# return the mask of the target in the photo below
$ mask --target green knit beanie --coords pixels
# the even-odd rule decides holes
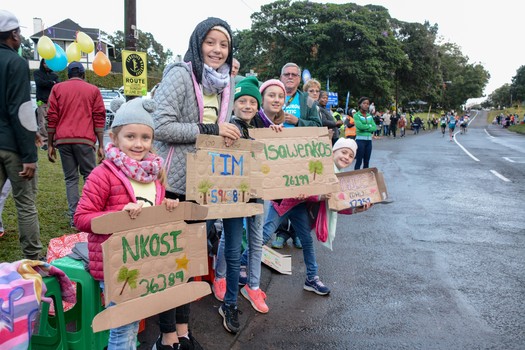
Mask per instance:
[[[257,101],[258,105],[258,108],[260,108],[262,103],[262,98],[261,94],[259,90],[259,84],[258,80],[254,76],[250,76],[245,78],[238,83],[235,88],[235,93],[234,100],[236,100],[240,97],[246,95],[254,97]]]

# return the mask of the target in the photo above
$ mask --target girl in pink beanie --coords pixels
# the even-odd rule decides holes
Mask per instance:
[[[282,108],[285,102],[286,93],[284,84],[280,80],[274,79],[270,79],[262,84],[259,89],[263,99],[263,103],[259,111],[259,114],[265,125],[266,128],[273,124],[278,125],[282,124],[284,121],[284,112]]]

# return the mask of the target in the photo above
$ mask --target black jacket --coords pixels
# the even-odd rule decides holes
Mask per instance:
[[[13,152],[20,156],[22,163],[34,163],[38,161],[35,139],[37,127],[34,111],[32,107],[30,95],[30,76],[29,67],[27,61],[19,56],[17,52],[6,44],[0,42],[0,149]]]
[[[34,72],[34,78],[36,86],[36,100],[41,102],[47,103],[52,88],[55,84],[59,82],[59,79],[57,74],[51,70],[47,71],[43,64],[45,59],[41,59],[39,70]]]
[[[332,114],[328,109],[323,107],[319,105],[319,113],[321,120],[322,126],[325,126],[329,128],[327,129],[332,129],[334,133],[333,135],[333,139],[337,140],[339,137],[339,129],[337,125],[336,126],[336,121]]]

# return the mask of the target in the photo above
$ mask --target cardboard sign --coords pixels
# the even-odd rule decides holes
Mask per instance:
[[[388,197],[386,186],[383,176],[376,168],[369,168],[337,174],[340,188],[338,192],[332,194],[328,202],[330,210],[338,211],[361,206],[367,203],[375,203],[385,201]]]
[[[207,215],[207,208],[183,201],[176,209],[169,213],[163,205],[144,208],[136,219],[130,219],[128,213],[123,211],[102,216],[92,220],[92,230],[96,233],[113,233],[102,245],[104,269],[105,303],[107,307],[110,301],[116,303],[118,307],[109,307],[96,317],[93,322],[93,329],[101,330],[126,324],[170,309],[201,297],[210,293],[210,288],[191,284],[200,282],[187,282],[190,277],[208,274],[208,264],[206,222],[187,224],[183,220],[204,220]],[[185,290],[196,291],[196,294],[186,294]],[[152,302],[156,299],[161,299],[162,303]]]
[[[187,153],[186,199],[194,200],[201,204],[210,208],[207,219],[241,217],[263,213],[263,204],[247,203],[250,199],[254,198],[260,185],[260,179],[252,176],[254,160],[252,154],[261,153],[264,145],[253,140],[237,139],[229,148],[225,146],[223,137],[208,135],[198,135],[196,143],[196,153]]]
[[[274,269],[283,274],[292,275],[292,268],[291,255],[284,255],[277,252],[273,249],[263,244],[262,257],[262,262],[268,266]]]
[[[293,198],[301,194],[308,195],[317,195],[335,192],[339,190],[338,182],[334,172],[332,149],[332,143],[328,135],[328,129],[319,127],[301,127],[297,128],[287,128],[280,132],[276,132],[270,129],[250,129],[250,136],[264,144],[263,152],[256,154],[255,177],[259,178],[262,184],[262,191],[256,194],[266,200]]]

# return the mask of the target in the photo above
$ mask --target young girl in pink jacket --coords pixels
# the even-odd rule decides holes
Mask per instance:
[[[156,104],[153,100],[137,98],[111,109],[117,109],[110,134],[111,142],[105,147],[106,155],[105,160],[91,172],[83,189],[83,193],[78,205],[74,218],[75,224],[78,229],[89,233],[88,238],[89,264],[90,272],[96,280],[100,280],[102,289],[104,277],[101,244],[108,239],[110,235],[94,234],[91,229],[91,220],[108,212],[127,211],[133,220],[140,214],[142,207],[164,204],[170,212],[178,205],[179,201],[165,198],[165,189],[163,181],[162,159],[151,152],[153,139],[154,122],[150,114],[155,110]],[[110,330],[108,349],[136,349],[136,338],[138,331],[138,321],[116,328]]]

